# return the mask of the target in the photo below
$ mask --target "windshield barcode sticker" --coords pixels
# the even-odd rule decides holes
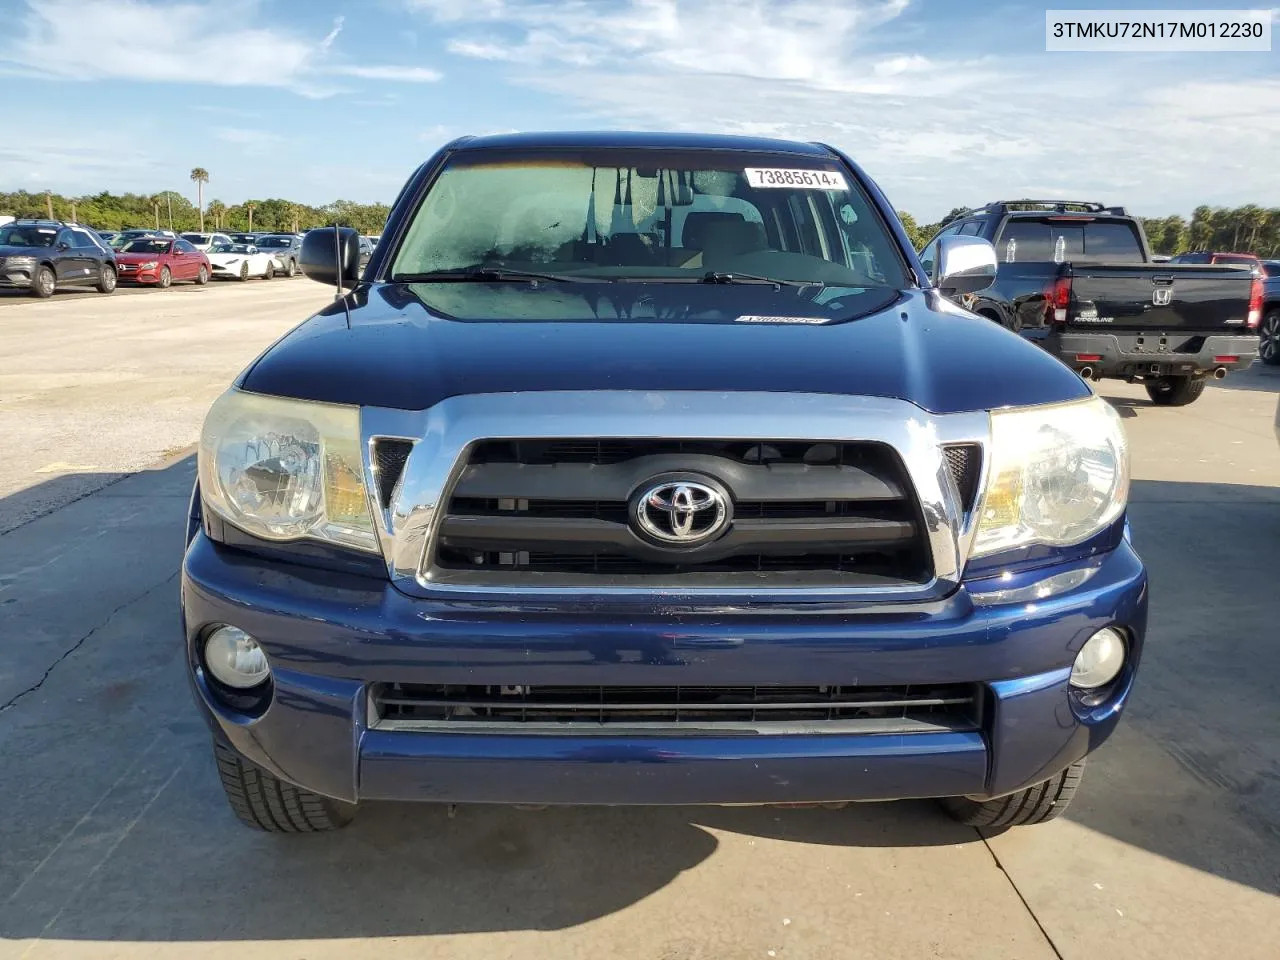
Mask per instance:
[[[753,315],[744,315],[736,318],[736,322],[745,323],[805,324],[810,325],[826,324],[830,318],[817,317],[775,316]]]
[[[751,186],[759,188],[780,188],[834,190],[846,191],[847,187],[844,175],[836,171],[768,168],[744,168],[744,175]]]

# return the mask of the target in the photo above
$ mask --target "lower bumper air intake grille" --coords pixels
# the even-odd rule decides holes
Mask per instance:
[[[373,725],[379,729],[522,733],[672,733],[725,732],[751,734],[822,733],[901,733],[979,729],[980,692],[976,685],[868,686],[576,686],[380,684],[372,692]]]

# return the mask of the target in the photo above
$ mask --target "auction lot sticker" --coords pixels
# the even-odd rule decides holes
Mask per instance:
[[[744,175],[751,186],[759,188],[779,188],[833,190],[846,190],[847,186],[843,175],[838,171],[770,168],[744,168]]]
[[[743,315],[736,318],[736,322],[743,323],[776,324],[792,324],[815,325],[826,324],[830,318],[818,317],[778,316],[754,315]]]

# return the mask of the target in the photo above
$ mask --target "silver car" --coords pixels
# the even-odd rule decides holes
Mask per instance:
[[[299,267],[298,262],[301,246],[301,239],[293,234],[273,234],[257,237],[255,244],[260,252],[270,253],[274,258],[277,271],[288,277],[293,277],[298,273]]]

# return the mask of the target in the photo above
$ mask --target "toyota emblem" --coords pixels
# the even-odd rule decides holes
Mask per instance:
[[[708,542],[723,533],[730,521],[730,502],[727,493],[718,485],[681,476],[654,480],[642,487],[632,499],[631,515],[638,532],[650,540],[663,545],[691,547]]]

